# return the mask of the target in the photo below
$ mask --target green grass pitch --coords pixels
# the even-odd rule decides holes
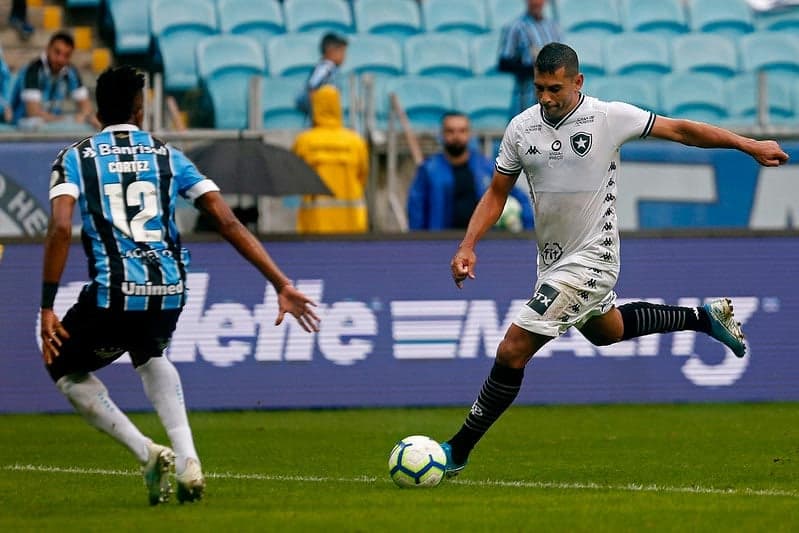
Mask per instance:
[[[208,479],[207,497],[197,504],[148,506],[140,476],[127,452],[74,415],[0,415],[0,531],[437,531],[799,531],[799,404],[512,407],[477,447],[464,474],[429,490],[398,490],[387,476],[387,457],[396,439],[418,433],[444,439],[460,426],[465,408],[191,413],[191,420]],[[165,437],[153,413],[131,417],[148,434],[163,442]]]

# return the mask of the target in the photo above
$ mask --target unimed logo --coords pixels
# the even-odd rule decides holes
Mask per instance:
[[[519,310],[527,301],[522,299],[505,302],[479,299],[437,300],[393,300],[383,307],[357,301],[324,302],[324,280],[297,280],[295,286],[320,304],[316,311],[322,319],[321,332],[309,335],[290,316],[279,326],[273,326],[278,307],[277,296],[270,284],[265,282],[261,301],[251,307],[239,302],[208,302],[209,273],[188,274],[189,298],[167,353],[172,360],[179,363],[205,362],[218,367],[227,367],[249,361],[277,364],[311,363],[316,359],[325,360],[337,365],[353,365],[372,357],[390,357],[398,361],[447,360],[493,358],[497,346]],[[556,357],[574,358],[574,371],[579,372],[579,360],[589,358],[604,358],[622,360],[657,357],[676,357],[684,360],[680,368],[685,378],[698,387],[732,386],[744,375],[752,354],[740,359],[717,342],[712,345],[724,358],[713,364],[706,364],[697,352],[697,332],[687,331],[664,335],[652,335],[601,347],[593,346],[577,331],[573,329],[552,341],[536,354],[536,361]],[[758,297],[736,296],[734,300],[736,318],[744,324],[760,309],[761,301]],[[77,297],[84,283],[76,282],[62,287],[58,294],[55,308],[61,317]],[[657,298],[642,300],[658,304],[670,303],[682,306],[699,306],[704,301],[696,297],[682,297],[673,303]],[[380,331],[378,326],[390,322],[390,331]],[[618,305],[643,299],[619,299]],[[710,344],[702,344],[701,349],[705,351]],[[129,362],[125,356],[119,362]]]

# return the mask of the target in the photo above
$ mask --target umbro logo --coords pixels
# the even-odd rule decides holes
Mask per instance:
[[[91,158],[95,158],[97,155],[96,151],[93,148],[89,147],[85,147],[82,152],[81,157],[84,159]]]
[[[533,146],[531,145],[526,153],[528,155],[534,155],[539,154],[541,153],[539,149],[535,146]]]

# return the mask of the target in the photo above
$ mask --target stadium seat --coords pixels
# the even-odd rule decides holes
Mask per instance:
[[[221,32],[247,36],[256,39],[263,48],[271,37],[285,32],[285,24],[282,9],[278,0],[218,0],[219,26]]]
[[[617,0],[559,0],[557,8],[561,30],[565,32],[589,32],[601,34],[614,34],[623,32]]]
[[[726,92],[730,115],[729,124],[753,125],[758,123],[758,113],[760,97],[759,90],[759,78],[756,74],[747,73],[726,81]],[[794,110],[792,103],[791,88],[795,86],[781,79],[770,78],[766,80],[767,117],[768,123],[775,124],[796,123],[799,119]]]
[[[492,31],[498,31],[514,20],[526,13],[525,3],[517,0],[486,0],[487,11],[489,27]],[[552,19],[552,2],[550,1],[545,6],[544,16]]]
[[[492,76],[488,77],[477,77],[456,81],[453,87],[453,101],[455,109],[466,114],[469,118],[474,129],[484,129],[498,131],[502,131],[507,124],[511,113],[510,106],[514,81],[512,77],[507,76]]]
[[[783,31],[792,32],[799,35],[799,6],[787,7],[780,9],[774,9],[770,11],[757,14],[755,17],[755,25],[759,31]]]
[[[389,2],[382,0],[355,0],[353,5],[354,9],[355,23],[357,31],[361,33],[373,33],[387,35],[396,38],[402,38],[422,32],[421,16],[417,0],[393,0]]]
[[[114,51],[118,54],[145,54],[150,50],[151,36],[149,9],[149,3],[142,4],[141,0],[107,0],[107,7],[114,36]]]
[[[473,37],[469,43],[471,55],[471,61],[473,73],[478,76],[495,75],[506,75],[498,71],[498,57],[500,38],[500,32],[493,32]]]
[[[604,39],[597,35],[589,33],[570,33],[564,37],[564,43],[569,45],[577,52],[579,59],[581,72],[586,76],[588,82],[598,76],[604,76],[606,73],[603,51],[603,47]]]
[[[404,64],[401,46],[394,38],[383,35],[357,34],[350,38],[345,61],[342,66],[342,72],[361,74],[366,73],[395,76],[404,74]]]
[[[164,88],[168,91],[183,91],[196,87],[198,83],[196,64],[196,46],[200,39],[217,32],[217,24],[214,4],[209,0],[153,0],[150,12],[150,25],[163,66],[164,74]]]
[[[410,75],[433,76],[441,78],[450,78],[454,79],[472,76],[468,45],[465,37],[449,34],[424,33],[407,38],[404,43],[404,49],[406,60],[406,72]]]
[[[608,73],[612,75],[635,75],[640,78],[654,80],[671,71],[670,53],[667,38],[653,34],[637,33],[624,33],[607,37],[605,41],[605,65]]]
[[[749,33],[754,30],[752,12],[746,0],[691,0],[689,5],[691,25],[692,30],[697,32],[720,33],[727,36],[734,37]]]
[[[738,51],[733,41],[722,35],[706,33],[691,33],[675,38],[672,42],[672,67],[675,72],[699,72],[711,74],[724,79],[734,76],[739,72]]]
[[[284,0],[284,11],[286,27],[289,32],[326,31],[333,31],[341,33],[352,33],[354,29],[349,3],[345,0]]]
[[[66,0],[66,7],[71,8],[96,8],[100,6],[102,0]]]
[[[267,43],[266,50],[267,63],[270,75],[274,77],[297,77],[305,79],[319,61],[320,56],[319,47],[320,36],[316,33],[289,33],[272,37]]]
[[[255,76],[264,74],[266,70],[262,48],[254,39],[244,36],[225,34],[203,38],[197,45],[197,59],[198,71],[203,87],[213,106],[215,127],[223,129],[241,129],[247,127],[250,80]]]
[[[665,35],[672,35],[685,33],[689,31],[685,12],[682,0],[622,0],[622,18],[626,31],[649,32]]]
[[[682,118],[713,123],[719,123],[728,118],[728,109],[725,92],[725,82],[712,74],[684,72],[665,75],[660,81],[661,109],[665,115],[676,118]]]
[[[590,81],[590,87],[586,90],[587,94],[608,102],[617,101],[625,102],[653,112],[660,112],[660,105],[657,91],[655,86],[647,80],[631,77],[600,77]]]
[[[771,76],[785,78],[791,80],[795,83],[799,83],[799,37],[787,32],[755,32],[740,39],[739,43],[741,58],[742,70],[750,72],[764,71]]]
[[[488,32],[488,23],[484,0],[425,0],[421,4],[424,26],[427,32],[440,32],[445,33],[452,32],[470,35]]]
[[[263,81],[261,97],[264,127],[268,129],[287,129],[296,130],[308,127],[310,123],[304,114],[295,107],[295,99],[303,87],[304,81],[296,78],[281,78],[265,77]]]
[[[388,78],[376,86],[376,94],[380,96],[376,106],[378,117],[378,123],[385,125],[390,107],[389,99],[391,92],[396,94],[407,115],[412,127],[417,130],[437,130],[440,126],[441,116],[452,109],[451,81],[427,77],[405,76],[406,77]]]

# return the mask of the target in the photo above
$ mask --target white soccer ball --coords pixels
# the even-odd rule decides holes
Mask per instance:
[[[513,232],[519,232],[523,229],[522,214],[522,207],[519,201],[514,196],[508,196],[502,212],[496,224],[496,227]]]
[[[446,464],[446,454],[438,442],[426,436],[418,435],[412,435],[404,438],[397,443],[392,450],[388,462],[389,472],[393,481],[401,488],[417,488],[437,486],[443,480]]]

